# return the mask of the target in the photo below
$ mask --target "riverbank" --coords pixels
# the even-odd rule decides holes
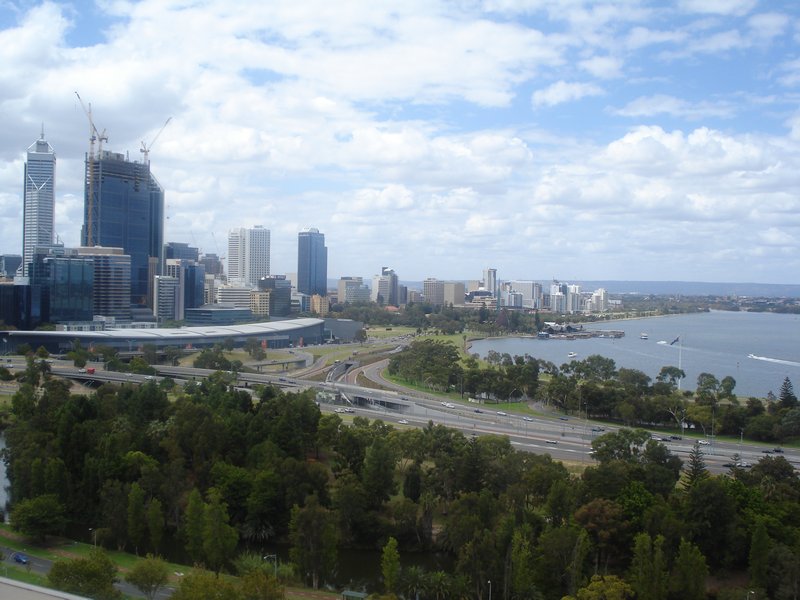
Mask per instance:
[[[720,379],[730,375],[738,382],[734,392],[740,397],[766,398],[771,390],[776,396],[785,377],[795,382],[800,380],[800,348],[796,340],[800,339],[800,315],[736,311],[710,311],[706,312],[641,319],[592,324],[592,328],[598,330],[621,329],[627,334],[619,339],[598,338],[566,340],[560,339],[541,340],[531,337],[508,336],[488,338],[472,343],[468,351],[485,358],[489,350],[521,356],[527,355],[561,365],[573,359],[582,360],[594,353],[614,360],[617,366],[639,370],[654,380],[663,366],[674,366],[685,371],[684,389],[693,389],[700,373],[709,373]],[[640,339],[640,333],[646,333],[649,339]]]

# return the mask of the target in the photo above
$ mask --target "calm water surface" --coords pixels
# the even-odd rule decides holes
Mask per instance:
[[[682,389],[695,389],[698,374],[708,372],[720,379],[729,375],[737,381],[735,392],[738,396],[765,397],[770,390],[777,394],[785,377],[792,379],[796,394],[800,388],[800,315],[713,311],[706,313],[637,319],[587,325],[588,329],[623,330],[626,336],[618,339],[598,338],[583,340],[540,340],[533,338],[499,338],[474,342],[470,351],[485,357],[489,350],[516,355],[526,354],[561,365],[570,361],[567,353],[576,352],[578,361],[595,353],[613,359],[618,367],[639,369],[654,379],[663,366],[679,366],[687,373]],[[649,335],[647,340],[640,339],[641,332]],[[673,345],[668,344],[679,337],[681,341]]]

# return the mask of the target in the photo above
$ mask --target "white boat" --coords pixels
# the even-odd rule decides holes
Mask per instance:
[[[647,333],[643,332],[641,333],[640,334],[640,339],[645,340],[647,340],[649,337]]]
[[[568,354],[568,358],[575,358],[577,357],[577,353],[573,352],[569,352]]]

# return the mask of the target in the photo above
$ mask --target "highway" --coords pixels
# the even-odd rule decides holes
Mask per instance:
[[[382,378],[381,373],[388,361],[384,360],[351,369],[338,368],[338,381],[323,382],[286,375],[237,373],[237,387],[250,390],[255,385],[271,384],[292,389],[314,388],[339,393],[349,401],[347,405],[355,414],[392,423],[399,427],[422,427],[430,421],[457,429],[468,435],[506,435],[517,449],[537,453],[547,453],[557,459],[572,462],[592,464],[591,443],[598,435],[617,430],[618,426],[602,425],[592,421],[550,414],[527,417],[511,413],[502,415],[488,405],[467,402],[449,401],[446,407],[438,397],[410,391]],[[786,448],[781,454],[773,452],[774,445],[716,440],[701,447],[707,467],[714,473],[726,472],[736,453],[745,465],[753,465],[765,456],[783,455],[795,468],[800,467],[800,452]],[[157,365],[158,376],[141,375],[103,370],[97,366],[94,374],[88,374],[70,365],[68,361],[54,361],[51,367],[54,375],[86,381],[142,384],[168,376],[177,380],[198,380],[210,375],[214,370]],[[670,451],[686,461],[698,437],[688,434],[679,440],[662,439]],[[382,390],[355,384],[360,373],[382,386],[394,389]],[[328,413],[342,406],[321,402],[320,408]],[[664,436],[654,431],[654,436]]]

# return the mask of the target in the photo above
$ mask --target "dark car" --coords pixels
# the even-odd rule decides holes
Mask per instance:
[[[773,452],[778,453],[783,453],[784,451],[783,449],[779,447],[775,447],[773,450]]]
[[[23,553],[17,552],[13,554],[13,560],[18,563],[21,564],[27,565],[29,563],[29,559],[27,555]]]

